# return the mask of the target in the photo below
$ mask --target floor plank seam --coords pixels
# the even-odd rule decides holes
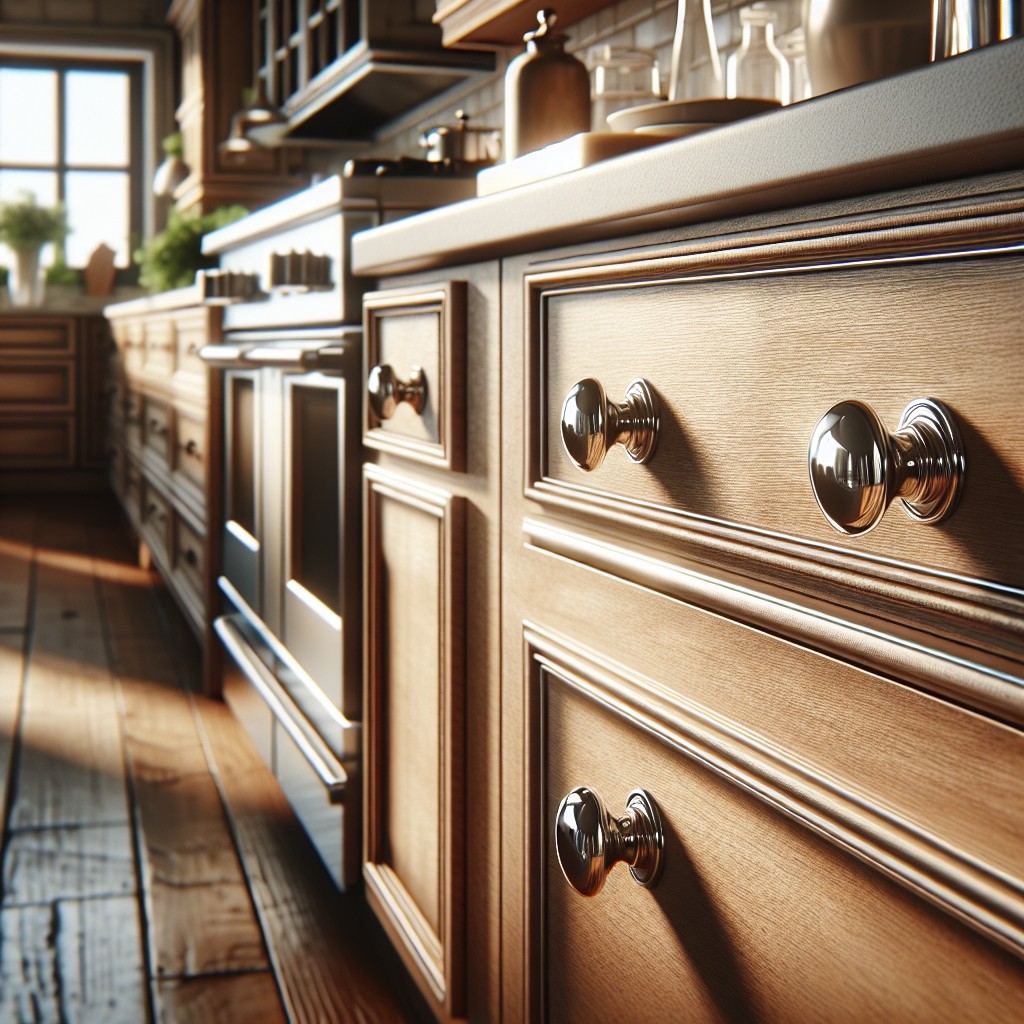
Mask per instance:
[[[14,727],[9,750],[6,778],[6,790],[3,796],[2,821],[3,835],[0,844],[0,903],[6,898],[6,882],[3,868],[7,862],[8,847],[10,839],[15,830],[11,823],[15,805],[20,768],[20,760],[22,745],[22,729],[25,704],[25,696],[30,670],[30,656],[36,616],[35,612],[37,577],[37,567],[35,557],[36,545],[33,531],[32,550],[33,554],[28,580],[26,627],[22,644],[21,682],[18,692],[18,706],[13,718]]]
[[[33,833],[64,832],[72,832],[98,828],[127,828],[131,823],[127,820],[111,820],[92,822],[50,822],[38,825],[12,825],[5,831],[11,835],[29,835]]]
[[[129,827],[137,897],[136,901],[140,927],[142,964],[146,982],[143,986],[147,1022],[155,1022],[157,1017],[153,986],[156,979],[150,944],[150,924],[145,885],[145,873],[141,848],[140,823],[138,819],[138,796],[126,732],[126,707],[121,675],[116,666],[116,655],[113,647],[112,632],[106,595],[97,573],[94,577],[98,612],[103,629],[104,650],[114,687],[126,787],[128,793]],[[95,527],[89,529],[90,552],[95,548]]]
[[[188,694],[189,702],[206,761],[223,807],[228,827],[237,853],[248,892],[253,905],[257,922],[270,965],[270,971],[282,1010],[289,1024],[296,1024],[290,1009],[290,1001],[283,985],[277,957],[267,927],[266,912],[254,881],[253,872],[242,852],[243,847],[239,835],[235,815],[225,792],[220,772],[205,725],[202,712],[194,693],[189,689]]]

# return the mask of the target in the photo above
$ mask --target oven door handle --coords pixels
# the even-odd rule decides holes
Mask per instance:
[[[315,731],[303,721],[287,693],[251,646],[234,620],[240,616],[223,614],[214,621],[214,628],[224,646],[249,682],[266,704],[274,717],[291,739],[324,786],[331,803],[342,803],[349,778],[346,769]]]
[[[199,353],[200,358],[210,366],[229,369],[250,368],[274,368],[307,372],[311,371],[334,372],[343,371],[352,358],[353,346],[331,342],[314,347],[292,345],[216,344],[204,346]]]
[[[246,365],[245,355],[248,350],[248,346],[226,344],[211,344],[202,346],[198,354],[200,359],[212,367],[225,368],[237,368]]]

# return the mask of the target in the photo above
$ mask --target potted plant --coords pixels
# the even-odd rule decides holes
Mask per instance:
[[[9,275],[9,292],[13,305],[38,305],[42,304],[44,283],[40,261],[40,251],[44,244],[62,242],[69,231],[65,210],[61,204],[51,207],[40,206],[32,193],[22,192],[16,200],[0,203],[0,239],[12,250],[14,258]]]
[[[242,217],[248,212],[243,206],[233,205],[217,208],[205,214],[194,211],[182,212],[175,209],[170,210],[166,229],[153,237],[135,251],[134,257],[140,268],[140,284],[153,294],[191,285],[198,270],[216,266],[216,258],[205,257],[201,250],[203,235]]]

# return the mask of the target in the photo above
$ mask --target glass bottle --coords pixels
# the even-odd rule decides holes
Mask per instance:
[[[711,0],[679,0],[676,25],[673,43],[668,98],[670,102],[717,98],[723,96],[723,76],[713,24]]]
[[[790,101],[790,77],[788,63],[774,43],[774,18],[769,10],[745,7],[740,12],[742,35],[740,47],[726,60],[726,95],[730,98],[750,98],[775,99],[785,104]]]
[[[605,46],[596,59],[592,69],[591,101],[592,105],[592,131],[608,131],[607,116],[619,110],[653,102],[661,98],[661,90],[658,64],[653,51],[640,49]]]

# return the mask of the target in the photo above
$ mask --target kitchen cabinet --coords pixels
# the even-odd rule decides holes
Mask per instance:
[[[232,116],[244,106],[243,93],[254,86],[255,51],[253,10],[250,0],[174,0],[166,17],[177,33],[181,47],[181,101],[175,115],[183,141],[183,158],[190,172],[175,192],[175,203],[180,210],[193,208],[206,212],[222,205],[238,203],[251,208],[261,207],[298,188],[297,179],[289,174],[288,152],[257,147],[246,153],[226,152],[219,147],[229,136]]]
[[[101,486],[104,460],[101,436],[104,398],[101,378],[109,337],[103,317],[91,315],[58,315],[51,312],[15,312],[0,316],[0,471],[0,489],[9,491],[40,489],[95,489]]]
[[[221,308],[203,305],[199,287],[194,286],[109,306],[104,310],[112,336],[105,369],[107,471],[109,480],[145,547],[145,557],[151,557],[184,612],[203,648],[208,681],[215,649],[210,626],[216,593],[212,568],[219,559],[216,531],[207,526],[219,521],[220,455],[217,443],[220,418],[218,392],[210,387],[208,367],[198,357],[203,345],[220,340]]]
[[[368,321],[401,313],[416,330],[394,332],[393,394],[415,396],[414,343],[438,317],[422,315],[438,282],[500,273],[500,288],[477,292],[476,316],[489,326],[466,330],[467,360],[501,351],[491,391],[466,378],[466,465],[487,455],[501,504],[464,504],[463,519],[486,527],[479,553],[467,548],[465,581],[475,581],[474,556],[500,579],[497,616],[464,621],[464,657],[501,639],[498,674],[466,670],[465,738],[497,740],[499,772],[483,783],[467,753],[464,785],[430,833],[460,835],[466,897],[468,941],[466,1016],[505,1020],[1008,1020],[1024,1002],[1024,807],[1016,788],[1024,763],[1024,562],[1015,543],[1024,475],[1018,412],[1024,392],[1020,282],[1024,266],[1024,110],[1017,101],[1020,43],[712,132],[558,179],[366,232],[353,242],[356,272],[383,275],[386,291],[367,302]],[[413,574],[389,591],[369,590],[368,687],[415,660],[391,638],[411,634],[422,651],[429,622],[448,643],[446,548],[457,471],[375,447],[380,453],[368,471],[367,579]],[[367,725],[388,755],[366,761],[368,793],[386,792],[397,772],[434,793],[439,753],[435,696],[427,751],[387,739],[415,732],[383,704],[368,704]],[[476,815],[479,800],[499,809],[497,943],[474,943],[477,857],[493,843],[494,822]],[[935,158],[948,147],[948,116],[928,106],[951,83],[978,138],[957,145],[956,174],[935,182]],[[922,134],[900,141],[847,115],[898,93]],[[398,869],[407,905],[438,893],[438,858]],[[887,162],[840,166],[833,133],[809,128],[845,123],[851,152],[893,146]],[[984,110],[1016,106],[1016,126],[990,133]],[[869,466],[885,467],[885,502],[862,479]],[[404,705],[444,686],[394,685]],[[390,929],[397,946],[417,947],[400,923]],[[410,418],[402,439],[432,439]],[[434,1012],[448,1020],[460,1008],[437,998]],[[804,136],[795,170],[790,131]],[[739,164],[735,154],[757,150],[760,162]]]
[[[435,21],[442,27],[444,44],[448,46],[464,45],[518,46],[522,44],[524,33],[536,27],[538,5],[530,0],[436,0]],[[562,0],[557,7],[560,25],[570,25],[610,4],[607,0]]]
[[[468,1010],[497,1018],[497,990],[487,964],[496,966],[499,937],[499,693],[486,683],[499,675],[499,542],[500,394],[498,328],[499,291],[497,263],[447,269],[443,278],[410,278],[367,295],[364,301],[365,362],[373,396],[365,410],[364,526],[365,630],[365,799],[364,876],[368,898],[435,1013],[442,1019],[461,1019]]]
[[[272,106],[280,110],[288,123],[271,131],[301,139],[369,139],[376,129],[479,72],[494,69],[490,54],[443,50],[440,31],[431,21],[432,5],[418,0],[262,0],[257,6],[257,71]]]

